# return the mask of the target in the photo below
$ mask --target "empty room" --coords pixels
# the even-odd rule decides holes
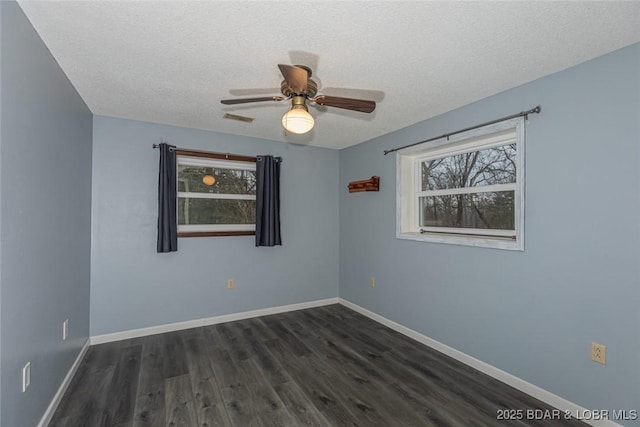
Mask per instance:
[[[640,1],[471,1],[54,1],[0,0],[0,427],[325,426],[621,426],[640,427]]]

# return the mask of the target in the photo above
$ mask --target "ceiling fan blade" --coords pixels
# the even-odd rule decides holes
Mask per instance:
[[[270,96],[268,97],[242,98],[238,99],[228,99],[219,101],[223,104],[230,105],[258,102],[269,101],[281,101],[285,99],[284,97],[280,96]]]
[[[331,96],[321,95],[313,99],[319,105],[327,106],[368,113],[373,112],[377,104],[373,101],[357,99]]]
[[[310,52],[302,51],[289,51],[290,64],[303,64],[313,70],[317,70],[319,61],[319,55]]]
[[[307,84],[308,74],[305,69],[294,66],[282,64],[277,64],[284,78],[292,89],[294,93],[305,93],[307,89]]]
[[[385,93],[382,91],[351,88],[337,87],[323,87],[321,92],[325,95],[337,96],[353,98],[358,99],[365,99],[374,101],[377,103],[384,101]],[[269,92],[274,93],[275,91]],[[233,94],[236,95],[241,95],[239,94]]]

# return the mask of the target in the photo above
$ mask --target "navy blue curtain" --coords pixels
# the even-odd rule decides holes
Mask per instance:
[[[280,227],[280,190],[279,186],[281,158],[267,155],[257,157],[256,166],[256,181],[257,185],[256,198],[256,246],[269,246],[282,245]]]
[[[158,186],[158,218],[157,251],[159,253],[177,251],[177,221],[176,160],[175,147],[169,145],[165,143],[162,143],[158,146],[160,154]]]

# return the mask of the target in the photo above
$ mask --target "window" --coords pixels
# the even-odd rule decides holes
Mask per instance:
[[[256,169],[255,158],[238,156],[230,156],[228,161],[224,155],[177,150],[177,185],[178,233],[179,237],[230,235],[255,235],[256,197]]]
[[[397,153],[397,237],[406,239],[516,250],[524,250],[524,120],[519,118],[476,129],[402,150]]]

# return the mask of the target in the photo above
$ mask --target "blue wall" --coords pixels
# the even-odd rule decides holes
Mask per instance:
[[[2,284],[1,280],[2,274],[2,247],[1,243],[2,239],[2,230],[1,226],[2,210],[2,199],[0,193],[0,334],[2,329]],[[3,71],[1,49],[0,52],[0,156],[2,151],[2,101],[2,77]],[[2,340],[0,335],[0,426],[1,425],[2,415],[2,395],[1,391],[2,379]],[[1,47],[1,41],[3,32],[2,17],[3,8],[0,5],[0,49]],[[2,163],[0,159],[0,189],[1,191],[2,179]]]
[[[340,296],[397,322],[590,409],[638,409],[640,394],[640,215],[640,43],[621,50],[340,152],[340,189],[350,181],[377,175],[381,176],[381,192],[351,194],[340,190]],[[531,116],[526,126],[526,166],[525,253],[400,240],[395,238],[395,155],[382,156],[383,150],[411,143],[533,107],[539,103],[543,113]],[[594,341],[608,345],[606,367],[590,361],[590,343]],[[370,275],[377,278],[376,288],[367,285]]]
[[[338,151],[162,125],[102,117],[94,117],[91,285],[91,334],[95,335],[333,297],[337,297],[338,267]],[[283,247],[256,248],[254,236],[179,239],[177,253],[157,254],[156,249],[158,151],[150,147],[163,139],[178,147],[248,155],[271,154],[283,157],[281,176],[281,216]],[[235,290],[226,289],[229,277],[236,281]]]
[[[0,334],[2,329],[2,283],[1,279],[2,275],[2,229],[1,225],[2,211],[2,202],[1,193],[0,194]],[[1,49],[0,52],[0,156],[2,151],[2,97],[2,79],[3,71]],[[2,394],[1,390],[2,380],[2,340],[0,336],[0,426],[2,421]],[[0,5],[0,50],[1,48],[1,40],[3,36],[2,13],[3,9]],[[0,191],[1,191],[2,181],[2,163],[0,159]]]
[[[2,73],[0,84],[1,123],[0,190],[1,212],[0,220],[1,304],[1,380],[2,410],[0,424],[5,427],[23,427],[37,424],[88,337],[89,331],[90,227],[92,115],[15,2],[1,1],[0,5],[1,15],[1,51]],[[21,368],[27,361],[31,361],[32,383],[26,393],[21,393]],[[67,317],[70,321],[70,338],[62,342],[62,323]]]

